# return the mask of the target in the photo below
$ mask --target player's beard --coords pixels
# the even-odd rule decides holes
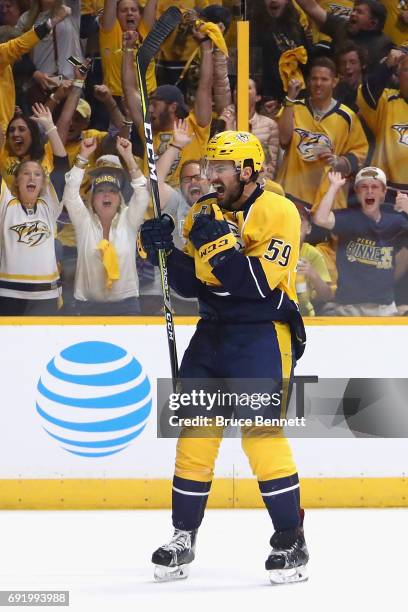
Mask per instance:
[[[217,198],[219,206],[223,209],[228,210],[234,210],[233,204],[237,202],[241,197],[245,186],[244,182],[237,179],[236,185],[232,187],[225,191],[222,197]]]
[[[158,131],[164,131],[168,129],[168,126],[172,124],[172,119],[169,111],[166,107],[162,112],[158,119]]]

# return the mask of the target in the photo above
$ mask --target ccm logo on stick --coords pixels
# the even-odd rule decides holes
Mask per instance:
[[[146,140],[146,144],[147,156],[149,168],[150,178],[153,180],[157,181],[157,176],[156,172],[154,155],[153,142],[153,138],[151,126],[147,123],[144,123],[144,129]]]

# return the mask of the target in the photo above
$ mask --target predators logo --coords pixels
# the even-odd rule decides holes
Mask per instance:
[[[399,140],[398,143],[401,144],[408,146],[408,124],[395,124],[391,126],[391,127],[398,132],[399,136]]]
[[[7,169],[7,173],[9,176],[13,176],[15,175],[15,171],[17,168],[20,162],[19,161],[11,160],[10,159],[10,164]]]
[[[245,245],[240,235],[238,225],[229,219],[226,219],[227,222],[229,227],[230,231],[236,239],[236,243],[235,246],[236,250],[240,251],[244,250]]]
[[[304,161],[316,161],[318,158],[318,153],[326,149],[332,150],[332,144],[330,139],[326,134],[313,132],[295,127],[295,132],[299,135],[300,141],[297,146],[300,155]]]
[[[42,221],[36,221],[28,222],[9,227],[18,234],[18,242],[23,243],[31,247],[37,246],[45,242],[50,237],[51,233],[47,224]]]

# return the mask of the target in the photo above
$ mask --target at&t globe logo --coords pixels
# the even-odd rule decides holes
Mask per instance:
[[[146,425],[152,406],[150,382],[141,365],[136,358],[119,346],[106,342],[90,341],[72,345],[62,351],[49,362],[38,383],[36,408],[43,421],[44,430],[65,450],[76,455],[93,458],[111,455],[125,449],[131,441],[141,434]]]

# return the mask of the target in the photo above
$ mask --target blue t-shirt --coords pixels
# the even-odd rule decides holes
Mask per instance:
[[[344,304],[357,304],[364,303],[389,304],[394,301],[394,276],[395,248],[400,246],[401,238],[408,236],[408,219],[404,214],[381,212],[381,217],[378,223],[367,216],[359,209],[345,209],[332,212],[335,216],[335,225],[332,231],[339,239],[336,257],[336,262],[338,273],[338,286],[336,296],[336,302]]]

